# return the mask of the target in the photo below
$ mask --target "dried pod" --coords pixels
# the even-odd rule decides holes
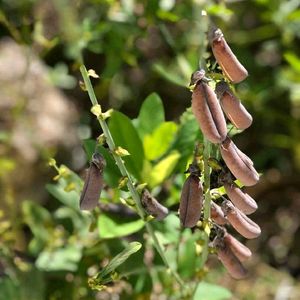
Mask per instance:
[[[102,155],[98,153],[94,153],[91,160],[89,169],[87,170],[87,174],[84,185],[81,195],[80,200],[80,210],[92,210],[97,206],[100,196],[103,185],[103,172],[106,165],[106,161]]]
[[[221,207],[212,201],[211,204],[211,217],[215,223],[219,225],[223,225],[227,223],[227,221],[221,208]]]
[[[222,209],[224,213],[224,214],[229,222],[240,234],[246,238],[251,239],[258,237],[261,233],[261,231],[260,227],[243,213],[234,206],[230,201],[226,200],[222,202]]]
[[[225,75],[231,82],[236,83],[243,81],[248,75],[248,73],[244,66],[241,64],[228,45],[225,39],[221,30],[219,29],[213,29],[210,33],[210,42],[214,56],[222,69]]]
[[[146,212],[154,217],[158,220],[161,220],[165,218],[168,214],[169,213],[168,208],[167,208],[158,202],[150,193],[147,189],[145,189],[142,191],[141,202]]]
[[[234,182],[232,183],[224,183],[224,187],[229,199],[231,200],[236,207],[246,214],[246,215],[251,214],[257,209],[257,204],[255,200],[250,196],[246,193],[244,193]]]
[[[192,98],[192,110],[198,122],[200,127],[203,134],[210,142],[215,143],[220,143],[226,138],[227,132],[226,122],[221,107],[217,98],[212,88],[206,83],[202,79],[196,80],[196,76],[194,74],[191,80],[197,83],[193,91]],[[198,77],[202,76],[203,72],[197,71],[201,75]]]
[[[242,184],[246,186],[251,186],[257,183],[259,179],[259,175],[253,166],[246,158],[245,154],[242,153],[235,145],[229,137],[227,137],[220,147],[221,155],[227,166],[234,176],[241,181]]]
[[[236,97],[230,89],[228,85],[225,81],[222,81],[216,84],[216,93],[220,101],[222,109],[232,124],[238,129],[243,130],[249,127],[252,123],[252,117],[240,101]]]
[[[200,218],[203,201],[203,188],[199,178],[199,169],[191,173],[186,180],[183,186],[181,194],[179,211],[179,215],[181,223],[183,227],[188,227],[190,228],[195,226]],[[190,168],[191,171],[191,165]]]
[[[222,263],[232,277],[236,279],[242,279],[246,277],[247,275],[247,271],[244,267],[241,262],[228,245],[225,243],[223,238],[217,236],[213,243],[217,250],[217,254]]]
[[[252,253],[250,249],[244,245],[229,233],[225,233],[224,238],[223,236],[224,242],[227,246],[228,246],[241,262],[242,262],[248,259],[252,256]]]

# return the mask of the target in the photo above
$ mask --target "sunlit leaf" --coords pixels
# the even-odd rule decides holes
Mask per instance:
[[[200,282],[197,287],[196,291],[193,298],[195,300],[208,300],[206,299],[213,300],[222,300],[231,299],[232,295],[230,291],[225,288],[218,285],[213,284],[205,282]]]
[[[171,145],[172,142],[177,131],[177,125],[173,122],[165,122],[160,125],[151,135],[146,135],[144,138],[144,145],[145,157],[149,160],[153,160],[157,159],[165,153]]]
[[[112,238],[126,236],[138,231],[143,228],[144,224],[145,224],[143,220],[139,219],[135,220],[130,219],[102,213],[99,217],[98,220],[98,226],[99,234],[100,238]]]
[[[158,185],[163,182],[163,181],[169,177],[176,165],[180,157],[180,154],[176,151],[172,151],[168,156],[164,158],[154,166],[151,170],[150,174],[145,174],[145,182],[149,182],[148,183],[150,187],[154,187]]]

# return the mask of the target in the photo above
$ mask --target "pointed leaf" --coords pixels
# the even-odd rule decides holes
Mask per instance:
[[[165,118],[165,116],[163,104],[161,99],[158,94],[154,93],[152,93],[146,98],[141,107],[138,118],[136,120],[136,127],[140,136],[142,140],[145,134],[151,134],[160,124],[164,122]]]

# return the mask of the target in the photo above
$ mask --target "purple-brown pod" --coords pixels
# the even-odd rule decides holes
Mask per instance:
[[[210,142],[215,143],[221,143],[225,139],[227,134],[227,130],[225,118],[218,100],[212,88],[203,80],[204,74],[205,74],[203,70],[195,72],[192,76],[191,82],[196,84],[195,85],[192,96],[192,110],[203,134]]]
[[[227,137],[220,147],[220,151],[221,155],[227,166],[234,176],[241,181],[242,184],[246,186],[251,186],[256,184],[259,180],[259,175],[255,169],[254,166],[249,163],[241,154],[240,150],[238,151],[235,145],[229,137]]]
[[[203,188],[199,178],[200,172],[198,168],[190,164],[189,170],[190,174],[185,181],[182,189],[180,201],[179,214],[180,219],[182,227],[188,227],[190,228],[195,226],[200,218],[203,201]]]
[[[167,208],[158,202],[150,193],[147,189],[144,189],[142,192],[141,198],[141,202],[146,212],[154,217],[158,220],[163,220],[168,214],[169,213],[168,208]]]
[[[222,209],[224,213],[224,214],[229,222],[235,229],[238,232],[243,236],[248,239],[252,239],[257,237],[261,234],[261,230],[259,226],[233,205],[230,201],[226,200],[222,202]]]
[[[257,204],[255,200],[250,196],[246,193],[245,193],[233,182],[231,183],[224,183],[224,187],[227,195],[228,197],[233,203],[237,208],[247,215],[251,214],[256,211],[257,207]]]
[[[106,161],[102,155],[98,153],[94,153],[91,161],[89,169],[87,170],[87,174],[84,185],[81,195],[80,200],[80,210],[92,210],[97,206],[103,186],[103,172],[106,165]]]
[[[234,83],[238,83],[244,80],[248,76],[248,72],[242,64],[241,64],[228,45],[221,30],[219,29],[213,29],[210,33],[210,42],[214,56],[223,71],[225,75],[230,81]]]
[[[224,214],[220,206],[215,203],[212,200],[211,205],[211,218],[216,224],[221,225],[225,225],[227,222],[226,217],[225,219]]]
[[[233,93],[230,89],[228,85],[225,81],[217,82],[216,89],[216,93],[220,101],[221,106],[223,110],[227,117],[234,126],[238,129],[243,130],[249,127],[252,123],[252,117],[237,97]]]
[[[217,250],[217,253],[218,257],[231,276],[235,279],[242,279],[246,277],[247,275],[247,271],[244,267],[241,262],[228,245],[225,243],[223,238],[217,236],[213,243]]]
[[[243,244],[230,234],[226,232],[223,238],[224,242],[232,251],[237,257],[241,262],[248,260],[252,255],[252,253],[250,249]]]

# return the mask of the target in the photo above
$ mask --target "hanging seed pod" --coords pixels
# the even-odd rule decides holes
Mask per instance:
[[[249,162],[244,155],[245,154],[241,155],[241,150],[237,151],[237,147],[235,145],[229,137],[227,137],[220,147],[221,155],[227,166],[234,176],[241,181],[242,184],[246,186],[251,186],[257,183],[259,179],[259,175],[253,166]]]
[[[89,169],[87,170],[87,174],[84,185],[81,195],[80,200],[80,210],[92,210],[97,206],[100,196],[103,185],[103,172],[106,165],[106,161],[102,155],[98,153],[94,153],[91,160]]]
[[[190,172],[190,174],[187,179],[186,179],[182,189],[180,201],[179,214],[180,219],[182,227],[188,227],[190,228],[195,226],[200,218],[203,201],[203,188],[199,178],[200,172],[198,168],[194,165],[190,165],[188,172]]]
[[[158,220],[162,220],[167,216],[169,212],[168,208],[167,208],[158,202],[150,193],[147,189],[145,189],[142,191],[141,202],[146,212],[154,217]]]
[[[210,142],[215,143],[220,143],[226,138],[227,132],[226,122],[220,105],[218,100],[213,90],[203,79],[205,73],[202,69],[201,71],[196,71],[192,76],[191,82],[196,84],[192,96],[192,110],[199,124],[200,128],[204,135]]]
[[[256,211],[257,207],[257,204],[255,200],[250,196],[246,193],[245,193],[233,182],[231,183],[224,183],[224,187],[229,199],[230,199],[237,208],[247,215],[251,214]]]
[[[252,123],[252,117],[240,101],[236,97],[230,89],[228,85],[225,81],[217,82],[216,89],[216,93],[220,101],[222,109],[232,124],[238,129],[243,130],[249,127]]]
[[[241,262],[245,261],[251,257],[252,255],[252,253],[250,249],[244,245],[234,237],[230,234],[226,232],[223,238],[224,242],[232,251],[237,257]]]
[[[211,217],[214,222],[219,225],[223,225],[227,223],[227,221],[221,208],[221,207],[212,201],[211,202]]]
[[[244,80],[248,75],[248,73],[244,66],[241,64],[228,45],[225,39],[221,30],[213,28],[210,32],[209,36],[210,42],[214,56],[222,69],[225,75],[230,81],[234,83],[238,83]]]
[[[237,231],[243,236],[248,239],[252,239],[257,237],[261,234],[261,230],[259,226],[254,222],[250,219],[243,213],[234,206],[230,201],[226,200],[222,203],[222,209],[224,213],[224,214],[229,222],[235,229]]]
[[[229,246],[225,243],[223,238],[217,236],[214,241],[213,244],[216,248],[218,257],[231,276],[235,279],[242,279],[246,277],[247,275],[247,271],[244,267],[241,262],[234,253]]]

